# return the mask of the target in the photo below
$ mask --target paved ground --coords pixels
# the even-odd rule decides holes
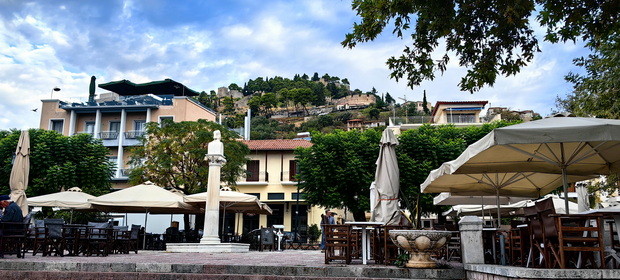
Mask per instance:
[[[286,250],[279,252],[263,252],[251,251],[247,253],[170,253],[162,251],[141,251],[137,254],[118,254],[101,257],[94,256],[88,257],[81,256],[73,257],[47,256],[27,254],[24,259],[19,259],[12,255],[7,255],[4,259],[0,259],[0,274],[7,275],[8,279],[50,279],[55,278],[84,280],[89,279],[203,279],[204,277],[218,279],[380,279],[464,279],[463,265],[455,264],[455,269],[429,269],[421,270],[400,268],[372,263],[364,266],[360,260],[355,260],[349,265],[342,263],[324,264],[324,254],[317,250]]]

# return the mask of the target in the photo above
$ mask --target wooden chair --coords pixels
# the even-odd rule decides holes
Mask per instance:
[[[111,246],[111,253],[118,254],[129,254],[129,246],[130,236],[131,232],[128,230],[128,226],[113,226],[113,240]]]
[[[22,222],[2,222],[0,225],[0,258],[4,258],[4,254],[15,254],[19,258],[24,258],[26,248],[25,244],[27,240],[27,236],[29,224]]]
[[[553,215],[557,224],[559,241],[560,268],[566,268],[570,267],[581,268],[581,263],[589,262],[591,267],[604,269],[606,267],[605,262],[602,225],[602,214],[582,214],[572,215],[558,214],[560,215]],[[598,254],[599,266],[593,254]]]
[[[64,219],[44,219],[44,225],[46,230],[45,243],[44,256],[50,256],[53,254],[57,256],[64,256],[62,228],[64,224]]]
[[[128,246],[130,251],[134,251],[136,254],[138,253],[139,243],[138,244],[139,240],[138,239],[141,226],[142,225],[138,225],[132,224],[130,234],[130,238]]]
[[[92,227],[88,229],[88,234],[87,239],[88,241],[86,254],[87,256],[96,255],[106,256],[110,253],[113,240],[113,231],[110,227],[104,228],[100,228]]]
[[[344,260],[346,264],[350,264],[351,260],[351,225],[323,224],[324,229],[325,239],[325,264],[329,264],[331,261],[338,260]]]
[[[447,248],[447,252],[446,261],[461,261],[462,257],[461,252],[461,242],[460,233],[458,225],[447,224],[445,229],[452,232],[451,237],[446,247]]]
[[[510,260],[512,265],[525,266],[526,262],[526,250],[529,250],[529,246],[525,245],[529,242],[529,237],[527,233],[527,227],[520,221],[513,220],[511,223],[510,236]]]
[[[560,267],[559,238],[557,225],[553,216],[555,213],[555,207],[552,198],[550,198],[536,202],[535,206],[538,212],[539,219],[540,219],[543,232],[543,242],[544,246],[543,251],[544,262],[546,268],[553,268]]]
[[[46,237],[47,233],[44,224],[44,220],[40,220],[34,219],[34,227],[30,230],[29,241],[32,245],[33,256],[35,256],[38,252],[42,252],[42,254],[47,255]]]

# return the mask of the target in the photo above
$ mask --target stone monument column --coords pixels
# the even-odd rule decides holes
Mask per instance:
[[[220,199],[220,182],[221,168],[226,162],[224,155],[224,149],[223,144],[221,141],[221,132],[217,129],[214,133],[214,140],[208,144],[208,152],[205,158],[209,163],[208,185],[205,212],[205,218],[203,236],[200,243],[205,244],[217,244],[221,243],[220,239],[218,235]]]

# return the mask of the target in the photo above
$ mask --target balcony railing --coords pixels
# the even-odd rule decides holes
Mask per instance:
[[[131,131],[125,132],[125,139],[135,139],[140,137],[143,136],[145,132],[144,131],[140,131],[134,130],[135,131]]]
[[[101,139],[106,140],[110,140],[117,139],[119,133],[115,131],[104,131],[100,133],[100,135]]]
[[[258,174],[246,175],[247,176],[245,181],[248,182],[265,182],[269,181],[269,173],[267,172],[261,171],[263,172],[258,172]]]

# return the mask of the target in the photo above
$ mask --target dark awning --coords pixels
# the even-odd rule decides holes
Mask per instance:
[[[474,111],[481,110],[484,108],[482,107],[467,107],[463,108],[447,108],[443,110],[445,111]]]
[[[147,83],[137,84],[127,80],[116,81],[103,84],[98,84],[100,88],[114,92],[122,96],[131,95],[141,95],[145,94],[164,95],[187,96],[196,96],[200,94],[182,84],[171,79],[166,79],[161,81],[155,81]]]

